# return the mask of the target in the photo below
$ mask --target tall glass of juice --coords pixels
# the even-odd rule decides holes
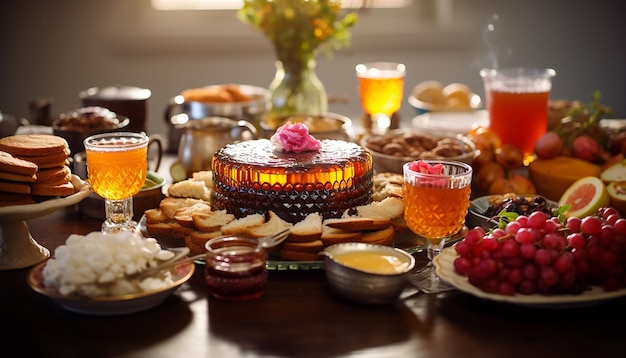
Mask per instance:
[[[549,97],[552,85],[552,78],[557,74],[553,69],[527,68],[506,68],[502,69],[481,69],[480,74],[483,79],[487,106],[490,119],[490,126],[500,137],[503,144],[515,144],[527,155],[532,155],[535,142],[547,131],[548,105]]]
[[[371,115],[372,121],[371,128],[365,128],[376,134],[383,134],[391,127],[391,116],[400,109],[403,96],[404,80],[406,72],[405,65],[400,63],[388,62],[374,62],[370,63],[359,64],[355,67],[358,80],[358,91],[362,107],[367,114]]]
[[[447,240],[459,232],[463,228],[470,201],[470,193],[472,174],[472,167],[465,163],[453,161],[431,160],[421,160],[404,164],[403,168],[404,184],[405,219],[410,230],[427,240],[428,244],[427,252],[430,263],[409,277],[409,281],[422,291],[428,293],[434,293],[443,291],[453,288],[438,279],[431,261],[441,251]]]
[[[145,133],[118,132],[93,135],[86,138],[84,142],[86,153],[88,180],[94,192],[105,199],[106,219],[102,226],[102,232],[116,232],[124,230],[135,231],[137,223],[132,219],[133,215],[132,197],[140,191],[145,182],[148,164],[147,153],[149,138]]]

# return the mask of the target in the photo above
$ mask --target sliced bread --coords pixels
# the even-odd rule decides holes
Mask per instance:
[[[236,219],[233,214],[229,214],[226,210],[216,210],[218,211],[201,212],[192,214],[193,224],[199,231],[209,232],[213,231],[218,230],[223,226]]]
[[[373,219],[394,219],[404,215],[404,202],[402,199],[395,197],[388,197],[380,201],[374,201],[369,204],[356,207],[358,217],[361,217]],[[343,216],[345,217],[349,216],[347,210]]]
[[[192,198],[199,199],[207,201],[211,201],[211,190],[206,185],[204,181],[187,179],[173,184],[169,187],[167,191],[169,196],[173,197],[186,198]]]
[[[302,220],[298,222],[291,227],[290,234],[286,241],[299,242],[305,242],[317,240],[321,239],[322,230],[322,226],[323,218],[321,214],[317,213],[310,213]]]
[[[260,225],[265,222],[265,216],[261,214],[251,214],[244,217],[236,219],[222,226],[220,230],[225,235],[231,235],[242,234],[246,233],[247,229],[251,227]]]
[[[252,237],[259,238],[271,235],[279,232],[285,229],[289,229],[294,225],[279,217],[277,214],[272,211],[269,211],[268,216],[268,220],[262,224],[250,227],[246,230],[246,234]]]

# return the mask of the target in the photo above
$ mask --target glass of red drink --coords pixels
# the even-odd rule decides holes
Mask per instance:
[[[481,69],[480,74],[484,82],[486,101],[490,118],[490,127],[501,138],[502,144],[512,144],[518,146],[528,156],[533,154],[535,142],[547,131],[548,102],[552,84],[552,78],[557,74],[553,69],[525,68],[488,69]]]
[[[208,241],[205,246],[207,250],[206,257],[205,279],[211,295],[219,299],[240,301],[259,298],[264,292],[268,275],[266,267],[267,253],[260,241],[255,239],[235,236],[221,236]]]

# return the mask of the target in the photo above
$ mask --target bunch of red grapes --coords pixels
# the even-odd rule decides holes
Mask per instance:
[[[504,295],[525,294],[579,294],[591,286],[600,286],[606,291],[613,291],[626,286],[626,218],[622,218],[615,208],[601,208],[596,215],[581,218],[573,217],[563,220],[540,211],[534,212],[528,215],[521,215],[501,228],[496,228],[487,233],[483,228],[477,227],[470,230],[462,241],[454,245],[458,256],[453,263],[456,272],[467,277],[471,284],[486,292]]]

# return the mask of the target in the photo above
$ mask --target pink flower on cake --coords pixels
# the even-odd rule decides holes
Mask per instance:
[[[270,139],[278,151],[292,152],[315,151],[320,149],[321,145],[320,141],[310,135],[308,129],[304,124],[287,122],[287,123],[277,129],[274,135]]]

